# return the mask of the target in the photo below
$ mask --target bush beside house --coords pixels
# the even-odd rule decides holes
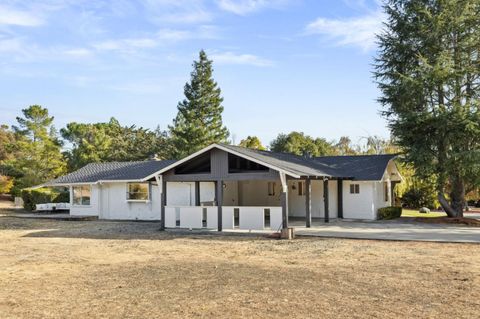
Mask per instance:
[[[400,217],[402,213],[402,207],[396,207],[392,206],[390,207],[386,207],[378,209],[378,219],[388,220],[393,219],[400,218]]]
[[[36,204],[49,203],[59,203],[63,202],[68,203],[70,200],[68,191],[61,191],[56,189],[44,188],[37,189],[26,189],[22,190],[22,198],[24,202],[24,208],[30,211],[35,210]]]

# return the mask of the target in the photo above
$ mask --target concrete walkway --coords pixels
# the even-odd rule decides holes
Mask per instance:
[[[306,236],[325,237],[363,239],[394,240],[397,241],[418,241],[441,242],[468,243],[480,243],[480,227],[474,227],[450,225],[429,224],[418,222],[386,221],[367,222],[351,221],[334,221],[328,224],[323,224],[317,223],[311,228],[307,228],[303,226],[295,226],[297,235]]]

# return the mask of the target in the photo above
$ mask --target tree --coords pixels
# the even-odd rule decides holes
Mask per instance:
[[[255,136],[249,136],[245,139],[241,140],[240,144],[238,145],[240,146],[253,149],[262,150],[266,150],[266,149],[262,144],[259,138]]]
[[[348,136],[342,136],[336,144],[335,147],[336,153],[339,155],[356,155],[358,152],[355,150],[351,140]]]
[[[20,172],[21,176],[16,181],[16,188],[28,187],[39,184],[62,175],[65,171],[66,166],[64,157],[61,152],[62,144],[53,125],[53,117],[49,116],[48,110],[38,105],[33,105],[22,111],[24,117],[17,117],[18,126],[12,126],[16,137],[15,150],[16,154],[15,158],[10,160],[10,163],[14,169]]]
[[[9,128],[7,125],[0,125],[0,164],[4,161],[12,158],[13,154],[12,149],[12,147],[15,141],[15,137],[13,133]]]
[[[222,105],[223,99],[221,96],[221,91],[212,77],[213,70],[212,65],[212,61],[208,59],[206,53],[202,50],[199,55],[199,60],[194,62],[190,82],[185,85],[184,89],[185,99],[178,104],[178,113],[171,126],[169,126],[174,152],[173,156],[178,159],[213,143],[222,142],[226,142],[229,135],[227,128],[223,125],[222,118],[222,113],[224,109]]]
[[[400,148],[393,143],[391,139],[385,139],[378,136],[369,136],[364,138],[366,141],[365,150],[364,148],[363,154],[372,155],[389,154],[393,154],[400,153]]]
[[[315,139],[307,135],[302,132],[292,132],[288,134],[280,134],[272,141],[270,145],[270,149],[275,152],[283,152],[290,153],[302,156],[321,156],[333,154],[334,150],[331,144],[322,138],[317,138]]]
[[[166,158],[170,152],[167,133],[158,128],[154,131],[140,127],[132,126],[122,126],[115,118],[111,118],[108,123],[91,123],[87,124],[74,122],[68,123],[66,127],[61,130],[62,137],[72,145],[72,148],[66,152],[70,170],[75,170],[89,163],[95,162],[118,161],[126,161],[145,160],[156,155],[157,158]]]
[[[375,76],[382,94],[379,100],[384,107],[383,115],[388,119],[390,129],[398,144],[404,152],[406,160],[412,164],[420,178],[433,178],[440,203],[449,217],[462,216],[465,203],[465,190],[468,185],[478,185],[480,173],[480,113],[479,108],[480,86],[480,2],[476,0],[389,0],[384,7],[388,17],[385,29],[379,37],[380,52],[375,64]],[[449,193],[449,202],[445,193]]]

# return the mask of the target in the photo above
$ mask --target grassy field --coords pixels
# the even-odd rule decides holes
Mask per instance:
[[[281,241],[255,237],[179,234],[159,232],[157,223],[112,222],[101,221],[74,222],[39,220],[0,217],[0,318],[277,318],[281,317],[296,318],[475,318],[480,311],[480,245],[323,239],[297,239],[293,241]]]
[[[424,217],[428,218],[435,217],[446,217],[447,215],[443,212],[431,212],[426,214],[422,213],[421,213],[417,210],[407,209],[403,209],[401,218],[402,217]]]

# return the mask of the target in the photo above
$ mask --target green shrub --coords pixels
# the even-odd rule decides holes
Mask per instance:
[[[401,216],[402,212],[402,207],[396,207],[392,206],[390,207],[386,207],[378,209],[378,219],[388,220],[393,219],[399,218]]]
[[[436,193],[434,189],[428,185],[427,186],[413,187],[409,189],[402,195],[401,201],[403,207],[409,207],[407,208],[417,209],[421,207],[426,207],[432,209],[436,209],[439,205]]]
[[[36,204],[49,203],[69,202],[69,192],[54,190],[56,189],[44,188],[37,189],[24,189],[21,194],[24,202],[24,208],[30,211],[35,210]]]

